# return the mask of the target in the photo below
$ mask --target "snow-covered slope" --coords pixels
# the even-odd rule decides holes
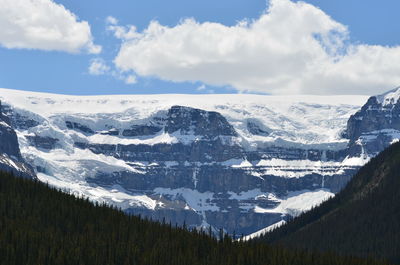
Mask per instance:
[[[385,93],[380,95],[376,96],[378,103],[384,106],[391,105],[395,105],[398,101],[400,98],[400,87],[398,87]]]
[[[70,96],[0,89],[0,96],[5,103],[9,102],[17,109],[26,110],[45,119],[55,120],[56,117],[61,118],[74,117],[75,121],[87,122],[91,129],[97,131],[105,130],[112,126],[124,128],[128,128],[133,124],[143,124],[151,117],[176,105],[220,112],[234,127],[239,134],[250,143],[274,142],[280,145],[285,143],[292,144],[322,145],[327,148],[341,148],[346,141],[340,135],[350,115],[355,113],[366,101],[367,96],[308,96],[304,95],[290,96],[270,96],[239,94],[225,95],[177,95],[173,94],[157,95]],[[252,121],[263,128],[269,135],[253,135],[248,132],[247,123]],[[110,139],[94,139],[100,142]],[[167,141],[172,139],[168,138],[158,141]]]
[[[349,140],[343,137],[349,117],[357,111],[368,98],[364,96],[291,96],[231,95],[126,95],[104,96],[69,96],[0,89],[0,99],[7,108],[6,114],[10,117],[17,133],[22,155],[36,169],[38,178],[72,193],[87,196],[94,200],[111,203],[130,212],[143,214],[158,218],[166,217],[169,221],[197,226],[210,224],[217,228],[222,227],[229,231],[248,234],[281,220],[288,214],[296,214],[325,199],[344,185],[354,171],[369,158],[347,156],[346,150]]]
[[[248,241],[255,238],[259,237],[281,226],[287,223],[283,220],[260,230],[249,235],[243,237],[241,240]]]

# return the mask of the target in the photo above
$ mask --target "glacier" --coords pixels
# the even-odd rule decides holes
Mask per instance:
[[[367,95],[337,96],[279,96],[236,94],[232,95],[130,95],[74,96],[0,89],[0,97],[5,115],[9,118],[18,138],[21,154],[25,161],[34,168],[38,179],[71,194],[114,205],[129,213],[136,214],[159,220],[165,219],[169,222],[197,227],[211,226],[215,229],[224,228],[227,232],[248,235],[279,222],[283,222],[287,216],[294,216],[332,196],[344,186],[358,168],[368,161],[371,156],[356,150],[349,155],[349,145],[357,145],[357,141],[366,141],[368,134],[362,133],[353,140],[347,136],[349,118],[356,114],[368,99]]]

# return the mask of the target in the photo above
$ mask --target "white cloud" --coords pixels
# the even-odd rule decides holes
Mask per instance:
[[[106,23],[112,25],[117,25],[118,23],[118,21],[115,17],[109,16],[106,18]]]
[[[124,40],[132,39],[140,37],[140,34],[137,33],[137,31],[136,27],[132,25],[124,26],[120,26],[118,25],[118,21],[115,17],[109,16],[106,19],[107,26],[107,30],[113,32],[114,36],[119,39]]]
[[[128,84],[135,84],[137,83],[137,79],[135,75],[128,75],[125,79],[125,83]]]
[[[89,68],[89,73],[93,75],[103,75],[108,73],[110,69],[110,67],[106,65],[105,61],[103,59],[99,58],[94,58],[96,59],[92,59]]]
[[[118,80],[123,81],[125,84],[132,85],[137,83],[137,76],[134,74],[127,72],[121,71],[117,69],[115,69],[106,73],[107,74],[113,77]]]
[[[103,59],[99,57],[97,58],[93,58],[90,62],[88,69],[89,74],[99,76],[97,75],[102,75],[111,76],[118,80],[122,81],[126,84],[132,85],[137,83],[137,79],[136,75],[129,72],[120,71],[120,70],[109,67],[104,59]]]
[[[85,21],[79,21],[76,16],[62,5],[56,3],[51,0],[0,0],[0,44],[6,48],[35,49],[54,51],[61,51],[73,53],[84,51],[91,53],[100,53],[101,47],[94,44],[89,24]]]
[[[259,18],[253,21],[243,21],[231,27],[216,23],[199,23],[189,18],[174,27],[162,26],[155,20],[142,32],[137,32],[134,26],[123,27],[111,23],[108,29],[113,31],[116,37],[122,39],[121,47],[114,63],[122,71],[134,71],[138,76],[153,77],[176,82],[197,81],[216,86],[229,85],[241,92],[255,92],[279,94],[374,94],[400,84],[400,47],[390,47],[346,44],[348,37],[347,27],[337,22],[315,6],[302,2],[293,2],[289,0],[271,0],[268,10]]]
[[[203,84],[199,86],[199,88],[198,86],[196,90],[200,91],[204,91],[206,88],[207,87]]]

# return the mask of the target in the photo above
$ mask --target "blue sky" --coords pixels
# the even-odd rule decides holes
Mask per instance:
[[[400,62],[400,24],[398,20],[399,0],[376,1],[368,0],[307,0],[308,6],[300,5],[297,1],[275,0],[275,8],[268,10],[268,2],[259,0],[221,0],[217,1],[157,0],[140,1],[122,0],[117,1],[95,0],[58,0],[48,4],[53,8],[63,5],[67,11],[77,17],[76,23],[87,21],[93,43],[86,42],[81,48],[64,47],[62,42],[50,46],[35,38],[20,40],[15,36],[0,34],[0,87],[25,90],[69,94],[143,94],[166,93],[235,93],[292,94],[374,94],[393,88],[400,84],[400,74],[398,66]],[[129,31],[128,25],[136,26],[137,37],[116,37],[117,29]],[[157,21],[157,29],[163,29],[167,36],[160,33],[142,34],[149,29],[150,21]],[[297,38],[307,41],[311,32],[320,43],[297,43]],[[99,62],[103,68],[92,71],[88,68],[95,62]],[[325,25],[301,32],[303,28],[314,27],[313,22]],[[5,17],[0,24],[16,26]],[[67,15],[53,16],[62,24]],[[93,45],[102,46],[101,52],[90,50]],[[281,51],[270,43],[284,43]],[[2,12],[20,12],[10,6]],[[248,20],[248,26],[238,26],[239,21]],[[325,50],[326,54],[320,51],[308,54],[307,48],[315,50]],[[33,10],[42,16],[46,16],[46,10]],[[305,21],[302,16],[314,16],[313,20]],[[111,16],[119,22],[113,23],[106,19]],[[315,70],[321,68],[325,71],[314,75]],[[170,57],[160,56],[160,52],[169,53]],[[67,38],[76,39],[73,32]],[[265,38],[256,38],[261,34],[265,34]],[[72,29],[75,23],[68,20]],[[208,31],[214,34],[211,41]],[[193,25],[186,18],[193,18]],[[288,54],[286,50],[297,50]],[[294,28],[295,24],[299,24],[299,29]],[[285,24],[291,18],[293,22]],[[18,0],[22,5],[25,0]],[[311,68],[307,73],[304,68]],[[243,44],[241,38],[247,39]]]

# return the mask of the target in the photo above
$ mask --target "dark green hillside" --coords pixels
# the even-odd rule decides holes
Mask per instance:
[[[205,233],[190,232],[126,215],[120,211],[103,206],[96,206],[85,200],[79,199],[50,188],[43,184],[24,179],[16,178],[8,174],[0,173],[0,264],[7,265],[57,265],[62,264],[75,265],[103,264],[112,265],[141,264],[156,265],[183,264],[232,265],[236,264],[309,265],[338,265],[343,264],[352,265],[361,264],[378,265],[383,263],[355,258],[341,258],[332,254],[312,254],[300,251],[289,251],[276,247],[270,247],[263,243],[244,243],[232,242],[229,238],[219,241],[210,237]]]
[[[286,225],[266,235],[258,240],[277,243],[281,245],[312,250],[328,250],[347,255],[355,255],[361,257],[369,257],[386,258],[400,265],[400,143],[396,143],[384,151],[359,170],[343,191],[320,206],[292,220]]]

